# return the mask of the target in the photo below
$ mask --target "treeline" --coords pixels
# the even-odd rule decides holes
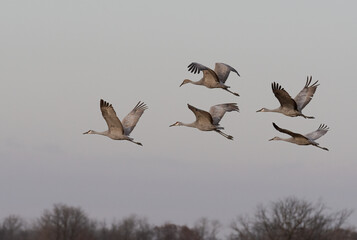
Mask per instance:
[[[314,204],[294,197],[284,199],[274,202],[267,206],[259,205],[252,217],[239,217],[231,222],[230,228],[231,232],[225,236],[221,236],[222,225],[217,220],[200,219],[192,227],[168,223],[157,225],[150,224],[147,219],[133,215],[108,224],[91,218],[79,207],[74,207],[63,204],[55,204],[52,209],[46,209],[39,218],[29,223],[19,216],[11,215],[3,219],[0,223],[0,240],[224,240],[344,240],[357,240],[357,233],[353,227],[344,225],[353,211],[345,210],[328,213],[326,206],[319,202]]]

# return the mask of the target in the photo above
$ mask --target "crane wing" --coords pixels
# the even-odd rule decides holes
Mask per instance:
[[[108,126],[108,131],[112,133],[115,132],[119,132],[117,133],[123,134],[123,128],[122,124],[117,116],[115,111],[112,105],[102,99],[100,101],[100,109],[102,113],[102,115],[106,122]]]
[[[237,73],[238,77],[239,76],[241,75],[232,67],[224,63],[217,63],[215,64],[215,68],[214,70],[218,77],[220,82],[223,83],[225,83],[231,71]]]
[[[132,132],[140,118],[146,109],[148,108],[144,102],[141,102],[139,101],[132,111],[123,119],[124,134],[128,136],[129,136],[131,132]]]
[[[306,137],[298,133],[296,133],[286,129],[283,129],[279,127],[273,122],[273,124],[274,128],[280,132],[287,134],[294,138],[300,137],[305,138],[306,138]]]
[[[188,65],[188,71],[189,71],[195,74],[198,73],[199,75],[200,71],[207,70],[211,69],[203,65],[196,62],[192,62],[192,63]]]
[[[281,87],[278,83],[273,82],[272,85],[272,90],[275,96],[278,100],[282,108],[283,107],[297,110],[297,105],[296,103],[286,91],[285,89]]]
[[[319,86],[318,81],[314,82],[311,86],[312,76],[309,77],[311,78],[307,77],[306,83],[304,87],[294,99],[297,105],[298,111],[301,111],[311,100],[318,86]]]
[[[211,114],[203,110],[196,108],[189,104],[187,104],[189,109],[194,113],[196,117],[196,121],[199,122],[203,123],[205,122],[211,124],[213,124],[213,120]]]
[[[213,122],[214,125],[218,125],[220,121],[223,117],[226,112],[236,111],[239,112],[239,109],[236,103],[227,103],[223,104],[220,104],[212,106],[209,111],[210,115],[212,116]]]
[[[307,134],[304,136],[307,137],[309,139],[314,141],[315,140],[326,134],[328,132],[329,128],[328,126],[324,124],[320,124],[319,128],[315,131]]]
[[[219,79],[219,78],[215,72],[211,69],[201,64],[194,62],[193,62],[189,65],[188,66],[188,71],[189,71],[195,74],[200,72],[201,70],[203,73],[203,81],[207,84],[203,84],[208,86],[212,85],[215,85],[220,82]]]

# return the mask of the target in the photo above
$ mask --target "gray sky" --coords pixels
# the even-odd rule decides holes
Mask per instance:
[[[40,216],[42,210],[60,202],[81,207],[93,218],[110,220],[134,214],[148,217],[151,222],[160,224],[167,220],[180,224],[191,224],[201,217],[216,219],[227,225],[237,214],[251,214],[257,204],[276,200],[292,195],[311,201],[321,200],[334,210],[346,208],[356,209],[357,196],[356,187],[357,178],[356,141],[354,125],[356,116],[352,99],[356,97],[357,22],[356,1],[216,1],[212,4],[205,1],[144,1],[140,3],[132,1],[0,1],[0,69],[1,89],[0,99],[1,115],[0,160],[0,218],[15,213],[30,219]],[[112,103],[119,117],[123,118],[141,99],[149,106],[131,135],[145,147],[94,135],[82,135],[87,129],[105,130],[106,126],[99,109],[100,97]],[[262,107],[274,108],[279,105],[271,90],[270,82],[277,81],[294,97],[305,84],[307,74],[320,83],[314,98],[304,110],[305,115],[314,115],[316,119],[291,118],[273,113],[255,113]],[[237,102],[241,112],[226,114],[221,123],[227,133],[235,137],[235,141],[229,141],[217,134],[183,127],[168,128],[174,121],[193,122],[194,116],[187,106],[187,102],[206,111],[212,105],[227,102]],[[231,74],[226,84],[242,96],[236,97],[224,91],[189,85],[178,88],[184,78],[199,80],[202,76],[188,73],[187,66],[192,60],[213,68],[215,62],[226,62],[240,71],[241,77]],[[313,132],[323,122],[332,129],[317,142],[329,148],[329,152],[313,147],[299,146],[282,142],[269,142],[270,137],[283,136],[272,127],[273,121],[282,127],[301,133]],[[357,213],[350,217],[350,224],[357,225]]]

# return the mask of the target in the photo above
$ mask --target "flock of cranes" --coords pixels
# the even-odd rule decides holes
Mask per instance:
[[[143,113],[148,108],[145,103],[139,101],[132,111],[120,122],[112,105],[102,99],[100,101],[100,109],[105,120],[108,126],[108,130],[101,132],[90,130],[82,134],[97,134],[106,136],[114,140],[126,140],[141,146],[143,145],[139,142],[135,142],[133,138],[129,137]],[[309,119],[313,119],[313,116],[305,116],[302,112],[303,108],[310,102],[319,85],[317,81],[312,84],[312,76],[308,77],[304,88],[298,93],[294,99],[290,96],[288,92],[277,83],[272,82],[272,90],[281,105],[275,109],[262,108],[256,112],[274,112],[283,114],[290,117],[295,117],[300,116]],[[239,109],[236,103],[225,103],[212,106],[208,112],[197,108],[187,103],[189,109],[194,113],[196,120],[191,123],[183,123],[179,121],[169,126],[183,126],[196,128],[202,131],[215,131],[229,140],[233,140],[233,136],[227,134],[222,131],[224,128],[218,124],[226,113],[234,111],[239,112]],[[236,96],[240,94],[229,90],[230,86],[224,85],[231,71],[240,76],[237,70],[227,64],[221,63],[216,63],[213,70],[199,63],[193,62],[188,66],[188,70],[194,74],[202,72],[204,76],[198,81],[194,81],[186,79],[181,83],[180,87],[185,84],[190,83],[196,85],[201,85],[210,88],[220,88]],[[326,125],[321,124],[317,130],[304,135],[285,129],[279,127],[273,122],[273,127],[280,132],[290,135],[290,138],[285,138],[275,137],[269,140],[279,140],[301,145],[311,145],[328,151],[328,149],[320,146],[315,140],[326,134],[329,129]]]

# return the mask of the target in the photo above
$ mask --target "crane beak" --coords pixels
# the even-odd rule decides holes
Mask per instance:
[[[88,132],[84,132],[83,134],[87,134],[91,131],[86,131]]]
[[[181,87],[184,83],[185,82],[182,82],[179,87]]]
[[[270,141],[275,140],[273,139],[275,138],[271,138],[271,139],[268,140]]]
[[[178,126],[179,124],[179,122],[175,122],[175,123],[169,126],[170,127],[174,126]]]

